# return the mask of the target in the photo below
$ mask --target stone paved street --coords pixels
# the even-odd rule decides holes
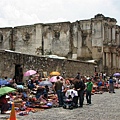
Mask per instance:
[[[120,120],[120,89],[115,89],[116,93],[114,94],[113,92],[113,94],[106,92],[102,94],[98,94],[92,95],[92,105],[86,105],[86,98],[85,100],[83,108],[79,108],[71,110],[67,109],[59,108],[46,109],[48,110],[41,111],[34,113],[29,113],[29,115],[23,116],[17,116],[18,120]],[[0,115],[0,120],[5,120],[10,116],[7,115]]]

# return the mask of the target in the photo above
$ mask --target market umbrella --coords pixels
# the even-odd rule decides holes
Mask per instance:
[[[59,72],[55,71],[54,71],[50,73],[51,76],[55,76],[53,75],[58,76],[61,74]]]
[[[46,86],[46,85],[51,87],[53,84],[49,81],[42,81],[38,84],[41,86]]]
[[[4,80],[0,79],[0,86],[3,85],[8,85],[10,83],[6,80]]]
[[[35,70],[29,70],[23,74],[25,75],[23,76],[29,76],[33,75],[37,73]]]
[[[56,82],[57,80],[57,76],[54,76],[50,78],[49,81],[52,82]],[[60,79],[64,77],[59,76]]]
[[[113,76],[117,76],[115,77],[120,76],[120,73],[114,73]]]
[[[7,86],[0,88],[0,95],[4,95],[8,93],[16,91],[16,89],[9,87],[5,87]]]

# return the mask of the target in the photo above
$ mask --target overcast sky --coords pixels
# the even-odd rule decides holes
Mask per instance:
[[[120,0],[0,0],[0,27],[11,27],[25,25],[29,25],[39,23],[46,23],[65,22],[67,21],[74,22],[77,20],[81,20],[93,18],[95,15],[99,13],[102,14],[107,17],[115,18],[117,21],[117,25],[120,25]]]

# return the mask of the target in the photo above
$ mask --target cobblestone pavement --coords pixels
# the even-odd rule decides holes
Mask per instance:
[[[17,119],[20,120],[120,120],[120,89],[115,89],[116,93],[110,93],[106,92],[102,94],[98,94],[92,95],[92,105],[86,105],[86,98],[85,100],[83,108],[77,108],[72,110],[60,108],[53,108],[42,111],[41,111],[34,113],[29,113],[29,115],[23,116],[18,116],[17,114]],[[8,115],[0,115],[0,120],[7,120],[5,119],[10,117]]]

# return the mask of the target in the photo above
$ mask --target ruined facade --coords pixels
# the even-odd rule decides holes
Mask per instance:
[[[69,22],[54,23],[46,24],[36,24],[32,25],[20,26],[12,28],[0,28],[0,48],[3,49],[7,49],[16,51],[25,54],[42,56],[43,55],[48,55],[55,54],[53,55],[63,56],[69,59],[80,60],[80,61],[91,60],[96,60],[98,66],[100,71],[109,73],[113,73],[119,71],[120,69],[120,26],[116,25],[117,22],[116,19],[107,17],[101,14],[97,14],[93,18],[86,20],[82,20],[71,23]]]

